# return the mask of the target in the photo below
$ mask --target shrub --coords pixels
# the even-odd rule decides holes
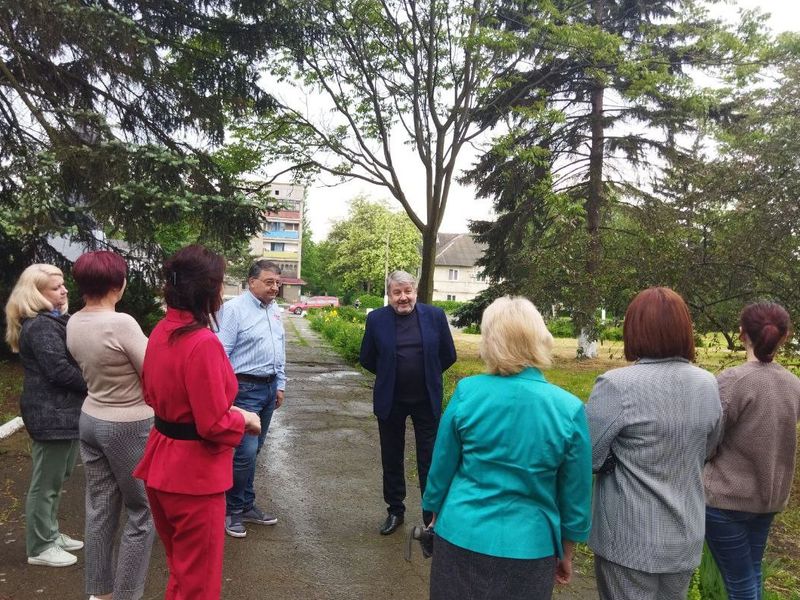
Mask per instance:
[[[571,317],[560,317],[553,319],[549,319],[546,323],[548,329],[554,338],[571,338],[575,337],[573,323]]]
[[[452,314],[457,309],[465,303],[457,301],[441,300],[432,300],[432,305],[439,307],[447,313]]]
[[[463,332],[469,334],[480,334],[480,327],[477,323],[472,323],[463,329]]]
[[[384,300],[382,296],[378,296],[366,294],[364,294],[357,297],[360,302],[360,307],[362,310],[368,308],[380,308],[384,306]]]
[[[623,341],[623,332],[622,327],[618,326],[608,325],[610,326],[601,326],[599,333],[599,340],[618,341]]]
[[[363,323],[355,322],[342,316],[342,308],[337,309],[323,309],[309,311],[308,318],[312,329],[319,332],[330,341],[334,349],[347,361],[354,364],[358,361],[364,330]]]

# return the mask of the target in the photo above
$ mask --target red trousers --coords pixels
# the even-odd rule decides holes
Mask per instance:
[[[221,593],[224,546],[225,493],[197,496],[164,492],[146,488],[156,529],[165,548],[169,571],[169,579],[164,600],[219,600]]]

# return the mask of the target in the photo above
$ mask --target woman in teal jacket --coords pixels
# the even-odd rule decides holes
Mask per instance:
[[[431,574],[431,600],[475,598],[513,600],[551,598],[554,582],[567,583],[571,579],[574,542],[586,540],[590,527],[591,471],[591,447],[583,404],[577,397],[547,382],[539,369],[549,365],[553,338],[530,300],[505,297],[494,301],[483,314],[481,352],[488,374],[464,378],[458,385],[440,424],[423,504],[424,510],[433,511],[436,539]]]

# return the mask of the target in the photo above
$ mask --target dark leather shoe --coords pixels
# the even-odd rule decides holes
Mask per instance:
[[[393,533],[403,524],[404,520],[404,516],[402,515],[389,514],[380,529],[380,535],[389,535]]]

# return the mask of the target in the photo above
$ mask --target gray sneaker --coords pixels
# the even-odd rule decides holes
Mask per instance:
[[[256,506],[254,505],[251,509],[245,512],[240,515],[243,522],[264,525],[272,525],[276,524],[278,520],[276,516],[264,512]]]
[[[241,514],[236,514],[226,515],[225,522],[225,532],[232,537],[241,538],[246,538],[247,532],[242,519],[243,515]]]

